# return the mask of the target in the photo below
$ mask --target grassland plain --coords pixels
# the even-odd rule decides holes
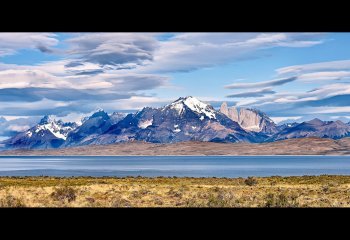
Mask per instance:
[[[243,178],[169,178],[163,177],[151,178],[137,177],[115,178],[101,178],[83,177],[67,178],[45,177],[0,177],[0,207],[7,207],[350,207],[350,176],[337,176],[323,175],[321,176],[285,177]]]

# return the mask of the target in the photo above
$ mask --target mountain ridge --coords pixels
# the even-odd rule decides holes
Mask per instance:
[[[201,101],[194,97],[188,96],[179,98],[171,103],[159,108],[145,107],[137,112],[128,114],[117,112],[109,114],[102,109],[98,109],[90,116],[83,119],[81,125],[74,123],[66,123],[61,120],[55,120],[53,116],[47,115],[42,118],[37,125],[0,143],[7,149],[26,148],[31,149],[64,148],[88,145],[103,145],[124,142],[132,142],[136,141],[165,144],[192,141],[227,143],[256,143],[273,142],[293,138],[316,137],[338,139],[350,136],[350,125],[339,120],[335,121],[323,121],[319,119],[314,119],[306,122],[285,124],[277,126],[268,115],[258,109],[250,108],[244,108],[228,107],[226,102],[222,103],[219,110],[214,109],[211,105]]]
[[[313,137],[317,137],[337,139],[345,137],[350,136],[350,126],[344,123],[339,120],[335,121],[323,121],[317,118],[316,118],[309,121],[303,122],[292,127],[283,129],[282,131],[272,137],[274,141],[286,139],[291,138]]]

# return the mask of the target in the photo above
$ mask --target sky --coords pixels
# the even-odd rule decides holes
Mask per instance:
[[[67,121],[76,121],[101,107],[108,112],[122,111],[127,112],[138,110],[146,106],[159,107],[185,96],[193,96],[218,108],[223,101],[227,101],[229,106],[256,108],[266,113],[277,123],[289,121],[304,121],[317,117],[323,120],[335,120],[350,121],[350,33],[0,33],[0,125],[2,116],[5,121],[16,121],[12,125],[7,122],[7,128],[0,130],[0,137],[9,133],[8,125],[14,130],[32,123],[44,115],[50,114]]]

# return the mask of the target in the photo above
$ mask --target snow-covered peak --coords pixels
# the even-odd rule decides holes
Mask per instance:
[[[212,118],[216,119],[215,111],[211,106],[207,104],[202,102],[196,98],[191,96],[189,96],[184,98],[180,98],[174,102],[170,104],[170,107],[177,110],[180,115],[184,110],[185,106],[186,106],[190,109],[198,114],[203,114],[209,118],[212,119]]]
[[[34,133],[37,134],[41,135],[43,137],[47,131],[51,132],[56,138],[60,138],[61,139],[66,140],[68,133],[77,127],[77,124],[73,123],[65,123],[61,120],[56,121],[52,115],[46,115],[40,120],[39,124],[34,127],[30,129],[26,132],[26,136],[30,138],[32,137]]]
[[[53,116],[51,115],[46,115],[41,119],[39,124],[41,125],[48,124],[54,122],[55,122],[55,120]]]
[[[60,126],[54,122],[52,122],[50,123],[36,126],[35,131],[35,133],[39,133],[41,131],[46,131],[46,130],[52,133],[55,137],[66,140],[66,135],[64,135],[61,131],[61,126]]]
[[[104,110],[100,108],[100,109],[97,110],[89,119],[95,118],[97,117],[101,117],[106,120],[110,119],[109,118],[109,115]]]

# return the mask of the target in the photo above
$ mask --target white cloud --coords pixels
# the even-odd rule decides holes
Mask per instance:
[[[19,119],[25,119],[30,117],[28,116],[8,116],[4,115],[1,117],[5,118],[6,121],[9,121]]]
[[[2,109],[1,109],[3,112],[10,111],[12,107],[13,108],[32,109],[42,109],[53,108],[57,107],[68,106],[73,103],[69,102],[59,101],[55,101],[47,99],[42,99],[42,100],[34,102],[22,102],[18,103],[14,102],[0,102]]]
[[[153,107],[151,106],[157,107],[161,106],[173,101],[175,99],[163,99],[156,97],[150,97],[134,96],[128,99],[121,99],[117,101],[111,101],[103,103],[104,104],[100,106],[104,109],[109,109],[128,110],[139,110],[146,106]],[[94,106],[97,107],[99,106]]]
[[[158,42],[153,34],[145,33],[83,33],[66,40],[70,47],[67,53],[77,60],[71,62],[73,63],[88,62],[104,66],[105,65],[112,67],[116,67],[115,66],[123,68],[125,64],[133,63],[137,65],[141,64],[145,61],[151,61],[153,58],[153,51],[158,47]]]
[[[235,83],[228,85],[225,86],[225,88],[230,89],[242,89],[257,88],[270,87],[282,85],[287,83],[295,81],[298,78],[294,77],[289,77],[291,78],[285,78],[277,79],[266,81],[250,83]]]
[[[322,38],[323,34],[287,33],[218,33],[214,34],[210,33],[186,33],[179,34],[167,41],[159,43],[159,48],[155,49],[153,61],[147,65],[138,67],[139,71],[156,72],[189,71],[213,66],[220,64],[250,58],[260,50],[276,47],[307,47],[322,43],[322,40],[312,40],[316,38]]]
[[[269,117],[277,124],[281,122],[288,121],[286,120],[291,120],[293,121],[298,120],[302,118],[302,116],[290,116],[286,117]]]
[[[316,89],[309,91],[305,93],[299,94],[298,98],[300,99],[303,98],[315,97],[318,99],[340,95],[350,94],[350,85],[345,83],[341,83],[337,84],[330,84],[324,85]]]
[[[342,119],[340,118],[350,119],[350,116],[330,116],[330,119]]]
[[[259,102],[260,100],[257,98],[253,99],[245,99],[241,100],[236,103],[236,106],[247,106],[255,104]]]
[[[310,113],[325,114],[342,113],[350,113],[350,106],[346,106],[344,107],[318,107],[314,108],[312,112]]]
[[[69,82],[59,78],[40,70],[5,70],[0,72],[0,88],[4,89],[5,88],[28,88],[32,87],[47,88],[66,88],[70,86]]]
[[[296,65],[280,68],[276,70],[279,75],[288,74],[300,74],[310,72],[328,71],[345,70],[349,70],[350,68],[350,60],[341,60],[339,61],[329,61],[325,62],[315,63],[300,65]]]
[[[22,132],[27,130],[31,127],[28,125],[9,125],[7,129],[8,130],[18,132]]]
[[[259,56],[261,50],[277,47],[307,47],[319,44],[323,42],[324,35],[316,33],[200,33],[177,33],[172,37],[164,41],[158,41],[157,37],[161,33],[93,33],[73,34],[65,43],[68,47],[64,49],[52,49],[58,42],[56,34],[46,33],[24,33],[19,35],[9,34],[0,35],[0,50],[5,54],[13,54],[23,48],[37,49],[44,52],[60,53],[63,59],[34,65],[20,65],[0,63],[0,103],[2,107],[0,114],[9,111],[7,115],[26,114],[32,109],[34,114],[40,114],[45,111],[58,109],[62,110],[80,111],[85,114],[91,108],[102,106],[109,109],[138,109],[146,105],[157,106],[169,100],[153,97],[146,97],[144,92],[158,88],[171,86],[169,76],[161,75],[160,72],[189,71],[209,67]],[[262,98],[258,98],[254,100],[248,99],[237,104],[258,103]],[[265,83],[269,86],[278,86],[278,79]],[[79,118],[78,114],[67,118]],[[6,91],[6,89],[17,89],[17,91]],[[26,109],[25,113],[19,114]]]
[[[309,101],[315,101],[337,96],[342,95],[350,94],[350,84],[340,83],[338,84],[330,84],[324,85],[316,89],[310,91],[304,92],[297,92],[293,91],[289,92],[285,91],[272,94],[266,97],[256,98],[256,106],[262,106],[266,104],[288,104],[301,103]]]
[[[350,77],[350,71],[326,71],[322,72],[316,72],[301,74],[302,75],[298,76],[298,80],[300,80],[306,82],[326,81],[336,80],[340,80],[349,79]]]
[[[24,131],[35,125],[36,125],[40,118],[36,117],[26,117],[28,116],[23,117],[5,116],[8,120],[5,122],[0,122],[0,139],[8,138],[8,137],[12,136],[17,133],[20,132]]]
[[[52,33],[0,33],[0,57],[2,56],[15,54],[18,50],[23,49],[37,49],[41,51],[49,51],[49,48],[54,46],[58,44],[58,40],[56,39],[56,35]]]
[[[26,65],[0,64],[0,88],[44,88],[67,89],[118,89],[121,91],[131,91],[139,88],[140,90],[154,88],[161,86],[167,86],[170,79],[168,76],[157,75],[153,74],[146,74],[134,73],[131,71],[125,71],[110,69],[104,69],[97,65],[92,63],[82,63],[81,65],[69,68],[65,68],[69,61],[65,60],[60,61],[55,61],[32,66]],[[96,70],[96,74],[92,74],[90,73]],[[16,78],[16,82],[12,80]]]
[[[262,88],[260,89],[251,91],[243,92],[234,93],[226,96],[228,98],[245,98],[260,97],[264,97],[264,96],[276,93],[276,92],[271,89],[273,88]]]

